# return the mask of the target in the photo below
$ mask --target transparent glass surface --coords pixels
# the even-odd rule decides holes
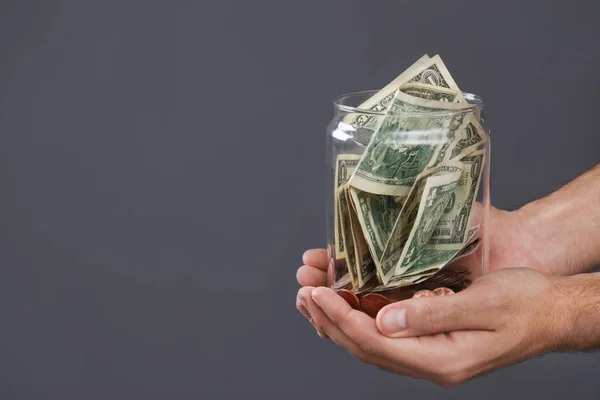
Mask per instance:
[[[478,276],[487,272],[489,263],[490,157],[490,136],[483,117],[483,101],[478,95],[463,93],[467,102],[451,110],[390,112],[357,108],[378,91],[365,91],[342,95],[334,100],[334,116],[327,128],[326,159],[326,226],[329,260],[326,285],[333,288],[355,308],[373,316],[386,304],[416,296],[448,295],[463,290]],[[384,140],[380,128],[385,121],[388,133]]]

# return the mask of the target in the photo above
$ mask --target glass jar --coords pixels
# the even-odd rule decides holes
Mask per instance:
[[[490,156],[490,134],[483,124],[483,101],[478,95],[462,93],[466,103],[449,103],[444,109],[399,107],[390,97],[387,109],[360,109],[361,105],[378,91],[363,91],[340,96],[334,100],[334,117],[327,129],[326,160],[327,164],[326,225],[329,261],[326,284],[337,291],[352,306],[374,317],[379,309],[392,302],[414,297],[452,294],[464,289],[478,276],[487,272],[489,264]]]

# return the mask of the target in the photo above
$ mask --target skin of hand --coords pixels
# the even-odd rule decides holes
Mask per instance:
[[[545,273],[544,268],[550,269],[547,264],[532,254],[537,248],[537,244],[531,237],[535,234],[524,229],[523,219],[515,212],[502,211],[492,207],[490,212],[491,230],[495,234],[489,239],[492,243],[490,255],[491,265],[496,269],[508,268],[521,265],[528,265],[540,268]],[[310,287],[325,286],[327,281],[326,273],[329,261],[329,257],[325,249],[307,250],[303,256],[303,264],[297,271],[297,279],[301,286]],[[481,274],[479,270],[473,266],[474,257],[468,257],[461,261],[461,265],[470,269],[474,278]],[[297,301],[297,308],[307,319],[311,320],[309,311]],[[325,338],[325,334],[317,329],[318,336]]]
[[[556,306],[557,292],[553,279],[532,270],[519,268],[490,273],[476,280],[468,289],[451,296],[416,298],[395,303],[382,309],[375,320],[363,313],[353,309],[330,288],[303,286],[298,295],[299,305],[306,308],[316,329],[358,359],[394,373],[425,379],[444,387],[454,387],[476,376],[482,375],[494,369],[515,363],[539,354],[561,348],[564,335],[562,330],[565,315],[560,315]]]
[[[587,271],[593,267],[593,263],[574,263],[569,253],[569,246],[563,239],[564,234],[569,231],[564,225],[544,222],[542,217],[531,208],[525,207],[515,211],[505,211],[490,207],[490,271],[508,268],[526,267],[547,275],[570,275]],[[303,257],[303,265],[297,270],[297,279],[301,286],[324,286],[326,282],[326,271],[329,260],[326,249],[314,249],[306,251]],[[472,259],[466,258],[460,262],[471,269],[474,274],[473,279],[478,276],[479,271],[469,265]],[[559,231],[560,235],[552,235],[552,230]]]
[[[324,287],[305,286],[298,291],[297,305],[314,326],[321,337],[330,339],[360,360],[391,372],[431,381],[443,387],[454,387],[472,378],[550,351],[587,348],[600,345],[600,328],[596,328],[600,320],[600,274],[585,274],[572,277],[549,277],[531,269],[513,268],[492,272],[477,279],[468,289],[451,296],[417,298],[394,303],[383,308],[375,319],[353,309],[332,290]],[[328,257],[324,250],[308,250],[303,261],[319,267],[302,271],[300,280],[317,284],[323,280]],[[594,313],[596,320],[586,321],[583,317]]]
[[[446,387],[454,387],[469,379],[546,352],[558,350],[578,350],[600,347],[600,274],[589,273],[566,277],[559,276],[582,273],[600,265],[600,247],[596,246],[600,230],[600,165],[596,167],[551,195],[512,212],[490,209],[490,273],[477,278],[468,289],[451,296],[411,299],[391,304],[383,308],[375,319],[353,309],[329,288],[324,288],[329,257],[324,249],[308,250],[303,257],[304,264],[297,272],[297,280],[303,287],[298,291],[297,307],[311,322],[321,337],[330,339],[363,361],[392,372],[425,379]]]
[[[515,211],[504,211],[490,206],[489,222],[490,226],[490,271],[507,268],[526,267],[547,275],[560,275],[564,276],[587,272],[600,265],[600,248],[597,244],[597,239],[600,229],[600,163],[593,168],[550,195],[530,203]],[[326,284],[326,272],[329,259],[324,249],[306,251],[303,257],[304,264],[297,272],[297,280],[303,286],[322,286]],[[480,218],[481,209],[474,214]]]

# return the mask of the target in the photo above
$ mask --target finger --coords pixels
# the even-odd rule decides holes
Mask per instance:
[[[296,302],[296,306],[298,310],[299,311],[300,311],[307,320],[312,323],[312,317],[309,312],[307,306],[305,306],[301,300],[297,297]]]
[[[316,323],[337,343],[366,363],[373,364],[400,374],[411,376],[417,378],[427,377],[432,363],[435,367],[437,360],[429,356],[429,349],[419,342],[419,338],[410,338],[392,339],[381,335],[377,328],[374,320],[365,314],[353,309],[331,289],[320,287],[313,289],[311,293],[315,308],[309,300],[309,307]],[[435,339],[445,345],[450,343],[444,334]],[[324,316],[319,313],[320,309],[324,312]],[[322,320],[323,316],[327,318],[324,323]]]
[[[327,250],[323,249],[311,249],[306,251],[303,255],[302,259],[304,264],[317,268],[324,271],[327,269],[329,261],[328,257]]]
[[[405,374],[407,372],[389,360],[379,357],[372,351],[372,347],[361,346],[351,338],[346,335],[328,316],[318,304],[312,298],[308,300],[308,306],[313,317],[313,321],[319,330],[325,333],[334,343],[343,348],[349,353],[363,362],[370,364],[376,365],[387,370]],[[352,310],[345,302],[343,303]],[[337,298],[338,296],[334,293]]]
[[[314,287],[310,287],[302,287],[298,292],[296,300],[296,306],[299,311],[306,317],[311,324],[317,331],[318,335],[322,338],[327,338],[327,335],[322,332],[318,329],[310,312],[309,305],[309,301],[311,297],[310,294]]]
[[[451,296],[425,297],[411,299],[391,304],[380,310],[376,319],[377,327],[381,333],[389,337],[410,337],[435,334],[460,330],[491,330],[495,329],[501,316],[492,308],[488,307],[485,294],[478,288],[474,286]]]
[[[326,273],[319,269],[315,268],[311,266],[304,265],[299,268],[296,275],[298,283],[303,286],[324,286],[326,283]]]
[[[374,320],[365,314],[352,308],[351,306],[332,290],[324,287],[320,287],[314,289],[311,293],[312,300],[316,303],[331,323],[328,328],[333,329],[336,333],[339,332],[356,344],[368,357],[373,358],[384,357],[386,349],[385,339],[378,331]],[[327,329],[326,332],[331,338],[331,335]]]

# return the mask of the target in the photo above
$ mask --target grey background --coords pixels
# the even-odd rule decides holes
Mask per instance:
[[[295,308],[295,271],[305,248],[324,246],[324,130],[332,114],[331,99],[340,93],[381,87],[424,53],[440,53],[463,89],[482,95],[486,101],[486,119],[493,132],[492,193],[494,205],[511,209],[555,189],[597,162],[600,142],[596,121],[600,103],[597,1],[268,1],[122,1],[45,1],[3,0],[0,4],[0,319],[0,399],[362,399],[367,398],[526,399],[599,398],[598,354],[553,355],[508,368],[450,391],[408,378],[391,375],[361,363],[318,336]]]

